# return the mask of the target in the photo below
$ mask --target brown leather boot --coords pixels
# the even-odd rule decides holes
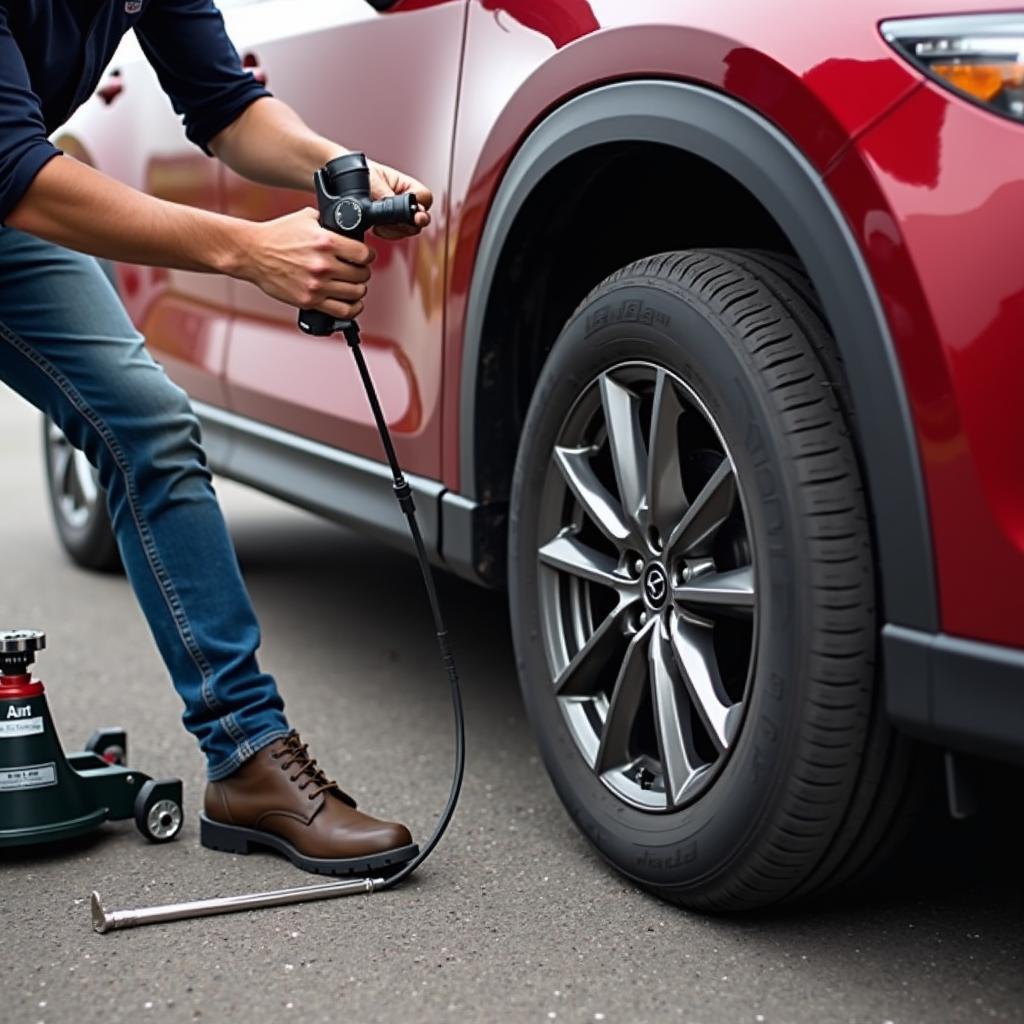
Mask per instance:
[[[283,854],[294,864],[310,872],[335,875],[393,871],[417,855],[418,849],[405,825],[378,820],[357,810],[355,801],[325,775],[294,732],[258,752],[228,778],[207,784],[199,834],[204,847],[247,855],[253,847],[269,848]]]

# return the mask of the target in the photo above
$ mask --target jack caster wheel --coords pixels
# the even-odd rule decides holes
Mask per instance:
[[[184,820],[182,794],[182,781],[175,779],[160,779],[147,781],[140,790],[135,800],[134,817],[138,829],[147,840],[154,843],[164,843],[175,839],[180,831]]]
[[[127,765],[127,738],[125,729],[116,727],[99,729],[94,732],[85,746],[85,750],[97,754],[109,764],[123,766]]]

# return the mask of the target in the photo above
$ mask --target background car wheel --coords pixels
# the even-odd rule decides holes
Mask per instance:
[[[526,706],[554,785],[577,823],[605,858],[631,878],[678,902],[701,908],[738,911],[791,899],[853,877],[876,855],[903,809],[912,748],[888,728],[875,685],[875,594],[870,533],[838,358],[805,276],[790,260],[759,253],[697,251],[662,254],[628,266],[602,283],[581,305],[558,338],[540,377],[523,432],[512,492],[509,574],[513,634]]]
[[[43,423],[45,463],[49,497],[56,527],[61,543],[73,561],[84,568],[106,572],[120,572],[121,561],[110,522],[104,493],[100,487],[95,469],[82,452],[72,446],[59,428],[47,419]]]

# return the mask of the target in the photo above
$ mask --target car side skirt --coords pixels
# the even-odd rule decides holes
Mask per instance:
[[[193,401],[193,407],[201,422],[204,447],[211,469],[220,475],[248,485],[331,520],[358,529],[360,533],[409,552],[414,551],[407,524],[394,496],[390,471],[386,463],[371,460],[207,404]],[[415,500],[419,525],[432,563],[478,584],[493,585],[494,581],[479,541],[497,528],[489,511],[479,504],[447,490],[440,482],[405,472]]]
[[[216,472],[342,524],[358,527],[360,532],[411,552],[413,548],[407,525],[394,496],[390,471],[385,463],[376,462],[203,403],[192,402],[202,427],[203,442],[211,468]],[[414,495],[420,526],[428,549],[435,561],[440,561],[440,499],[445,487],[436,481],[406,473]]]
[[[1024,651],[937,633],[929,633],[889,624],[882,631],[887,710],[892,720],[906,731],[955,750],[1024,763]]]

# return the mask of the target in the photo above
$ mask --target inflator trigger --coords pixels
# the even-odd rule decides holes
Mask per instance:
[[[325,899],[390,888],[412,873],[434,850],[449,825],[461,791],[465,759],[464,722],[459,679],[424,542],[418,524],[412,491],[400,467],[387,423],[361,347],[358,325],[352,320],[343,321],[314,310],[301,310],[298,324],[304,332],[319,337],[341,332],[351,348],[392,474],[394,493],[409,527],[431,610],[442,663],[448,678],[455,730],[455,763],[448,799],[431,836],[413,859],[387,878],[363,878],[277,891],[203,900],[134,910],[106,911],[97,892],[92,894],[91,908],[94,929],[100,933],[147,924]],[[413,223],[418,207],[410,195],[371,202],[369,196],[369,171],[362,153],[350,153],[331,162],[315,176],[322,227],[360,239],[368,228],[379,223]],[[361,210],[358,222],[354,210]]]
[[[370,197],[368,164],[363,153],[350,153],[333,160],[314,174],[314,184],[321,227],[362,242],[367,231],[377,226],[402,224],[413,225],[420,208],[414,194],[408,193],[387,197],[374,201]],[[301,310],[298,319],[298,327],[309,335],[325,337],[343,330],[346,322],[317,310]]]

